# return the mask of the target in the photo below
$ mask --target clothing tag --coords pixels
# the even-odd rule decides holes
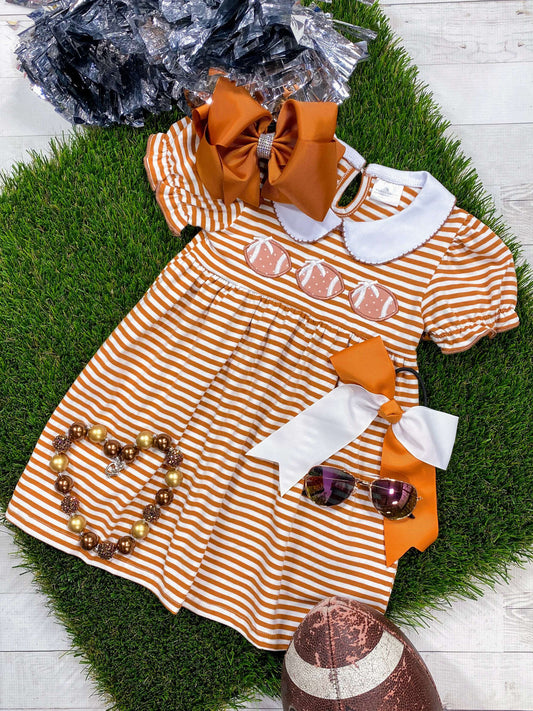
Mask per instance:
[[[370,195],[371,198],[384,203],[395,207],[399,206],[403,192],[403,186],[398,184],[388,182],[378,177],[375,182]]]

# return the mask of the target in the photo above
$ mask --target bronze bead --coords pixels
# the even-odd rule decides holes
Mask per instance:
[[[174,497],[174,494],[171,489],[167,488],[163,488],[158,490],[155,496],[155,500],[158,505],[163,506],[167,506],[171,504]]]
[[[118,456],[121,450],[121,444],[117,440],[109,439],[104,442],[103,447],[103,451],[105,455],[111,458],[114,458]]]
[[[142,430],[137,436],[136,441],[137,446],[141,449],[148,449],[153,446],[154,440],[154,435],[150,431],[146,430]]]
[[[60,474],[56,480],[54,484],[55,489],[60,493],[65,494],[69,492],[73,488],[74,484],[73,479],[69,476],[65,474]]]
[[[165,483],[170,487],[176,487],[180,485],[183,478],[183,474],[179,470],[171,469],[165,475]]]
[[[172,440],[170,436],[166,434],[162,433],[156,436],[154,442],[155,446],[161,451],[166,452],[169,450],[172,444]]]
[[[129,555],[133,550],[135,546],[135,539],[131,536],[123,536],[118,540],[117,545],[117,550],[121,553],[125,555]]]
[[[85,435],[87,431],[86,425],[80,422],[75,422],[70,426],[69,431],[69,436],[71,440],[75,440],[79,439]]]
[[[52,470],[57,473],[60,473],[67,469],[69,462],[68,457],[63,453],[58,453],[53,456],[50,461],[49,465]]]
[[[123,447],[120,452],[120,457],[123,461],[127,462],[131,462],[135,459],[139,452],[139,448],[133,444],[128,444]]]
[[[86,531],[81,534],[80,540],[80,545],[82,549],[89,551],[95,548],[99,543],[99,536],[95,533],[91,531]]]

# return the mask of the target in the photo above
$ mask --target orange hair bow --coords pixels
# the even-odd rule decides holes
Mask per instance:
[[[315,220],[323,220],[331,205],[337,187],[337,164],[345,149],[334,137],[338,107],[333,102],[302,102],[287,100],[281,109],[274,132],[269,134],[268,129],[273,119],[272,114],[251,97],[245,89],[223,77],[218,80],[211,101],[194,110],[192,117],[200,142],[196,156],[197,173],[211,196],[228,204],[237,199],[258,206],[261,198],[294,205]],[[262,187],[259,157],[268,158],[266,178]]]

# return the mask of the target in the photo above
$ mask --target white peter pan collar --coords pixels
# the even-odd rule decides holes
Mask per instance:
[[[415,250],[432,237],[445,222],[455,205],[455,197],[427,171],[413,172],[396,170],[376,164],[365,165],[364,157],[341,140],[346,149],[343,158],[358,171],[364,170],[367,176],[381,178],[390,183],[421,189],[411,203],[400,212],[390,217],[366,222],[353,220],[349,215],[330,207],[323,221],[315,221],[293,205],[274,202],[275,211],[282,226],[289,235],[298,241],[312,243],[341,225],[347,250],[359,261],[372,264],[381,264],[398,258]]]

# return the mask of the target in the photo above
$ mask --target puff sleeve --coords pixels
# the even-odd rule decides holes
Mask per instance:
[[[466,219],[444,256],[432,277],[422,301],[422,313],[425,331],[431,340],[435,341],[444,353],[456,353],[467,349],[484,336],[494,337],[498,333],[515,328],[519,322],[515,309],[517,296],[517,283],[513,258],[509,250],[499,237],[488,227],[470,214]]]
[[[217,231],[228,227],[240,213],[243,207],[242,201],[238,200],[227,206],[220,200],[212,199],[200,180],[196,171],[196,152],[199,140],[190,118],[185,118],[172,125],[167,133],[152,134],[149,138],[144,162],[150,184],[156,195],[157,201],[172,232],[178,235],[186,225],[198,226],[208,231]]]

